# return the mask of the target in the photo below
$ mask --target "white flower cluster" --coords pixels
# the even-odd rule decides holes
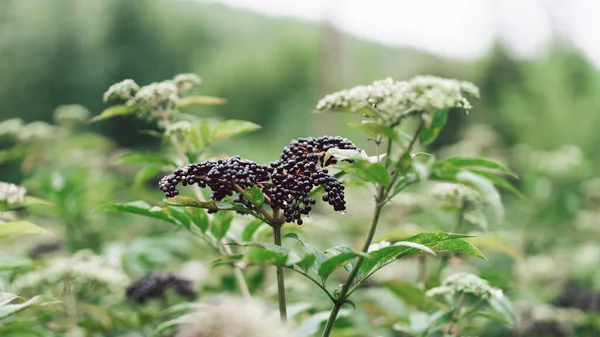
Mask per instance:
[[[104,257],[95,255],[90,251],[81,251],[69,257],[59,257],[51,260],[45,268],[25,274],[15,279],[12,285],[17,291],[28,288],[45,287],[49,285],[55,285],[66,283],[74,287],[79,287],[93,282],[102,284],[112,291],[121,292],[126,287],[129,282],[129,278],[118,266],[108,263]]]
[[[173,80],[178,89],[179,94],[183,94],[188,92],[201,83],[201,79],[198,75],[191,73],[184,74],[179,74],[174,77]]]
[[[458,293],[464,293],[471,294],[484,299],[497,298],[501,298],[503,294],[502,290],[497,288],[491,287],[488,282],[473,274],[467,273],[459,273],[448,276],[444,279],[441,286],[431,289],[426,292],[426,296],[430,297],[439,296],[454,295]]]
[[[578,309],[572,308],[561,308],[543,304],[534,304],[522,301],[514,303],[515,310],[520,316],[525,318],[529,321],[534,322],[555,321],[564,324],[570,324],[579,325],[583,324],[587,321],[587,317],[586,313]]]
[[[54,112],[54,120],[59,123],[69,122],[74,121],[78,122],[82,122],[88,119],[90,115],[89,110],[80,105],[74,104],[72,105],[63,105],[56,108]]]
[[[0,123],[0,136],[4,135],[13,137],[16,136],[23,126],[25,122],[21,119],[17,118],[10,118],[12,119],[7,119],[1,122]]]
[[[545,151],[533,149],[530,145],[523,144],[521,145],[517,145],[515,151],[522,161],[529,165],[534,170],[551,175],[560,175],[567,174],[582,165],[585,159],[581,148],[575,145],[564,145],[552,151]]]
[[[395,81],[390,78],[374,82],[370,85],[356,87],[327,95],[317,103],[316,109],[320,111],[333,110],[347,110],[356,112],[366,107],[375,107],[378,114],[385,122],[395,122],[408,115],[421,112],[430,112],[434,110],[448,108],[460,108],[468,111],[472,107],[466,96],[478,97],[479,93],[477,88],[472,83],[430,76],[419,76],[407,81]]]
[[[139,90],[139,86],[136,82],[131,79],[127,79],[120,82],[114,84],[110,86],[108,90],[104,93],[103,98],[104,102],[112,101],[119,99],[126,100],[130,99],[135,91]]]
[[[386,247],[390,246],[390,242],[386,241],[382,241],[380,242],[375,244],[371,244],[368,249],[368,253],[379,250]]]
[[[180,121],[173,123],[168,126],[165,131],[166,135],[181,134],[188,133],[192,131],[192,124],[188,121]]]
[[[45,122],[40,121],[36,121],[25,125],[20,129],[18,134],[16,135],[18,140],[23,141],[31,141],[46,140],[51,139],[55,137],[57,133],[57,128],[54,126]]]
[[[23,203],[26,192],[26,188],[17,185],[4,182],[0,182],[0,201],[6,202],[8,205],[21,204]]]
[[[435,183],[432,187],[430,193],[436,198],[443,201],[446,201],[458,206],[465,204],[470,208],[473,208],[481,205],[485,203],[485,200],[479,192],[465,185],[452,183]]]
[[[167,80],[169,81],[155,82],[142,87],[136,92],[134,97],[127,102],[128,105],[139,105],[145,108],[149,108],[156,107],[163,103],[169,102],[174,103],[179,99],[177,87],[173,81]]]
[[[209,303],[204,303],[196,305],[197,308],[195,312],[178,318],[179,325],[175,337],[217,336],[236,337],[271,337],[288,336],[292,337],[297,336],[290,328],[285,325],[263,305],[255,301],[245,300],[234,298],[218,298]]]

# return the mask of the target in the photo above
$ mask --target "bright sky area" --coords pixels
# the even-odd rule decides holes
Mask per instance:
[[[542,51],[554,32],[572,41],[575,46],[583,51],[596,65],[600,65],[600,0],[301,0],[213,0],[233,7],[247,9],[274,16],[284,16],[317,21],[327,20],[342,30],[350,34],[392,45],[410,46],[447,56],[458,58],[471,58],[479,56],[488,49],[496,36],[500,36],[517,55],[524,57],[533,56]]]

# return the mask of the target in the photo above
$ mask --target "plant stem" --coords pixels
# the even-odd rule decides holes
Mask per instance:
[[[455,310],[447,327],[444,332],[444,336],[448,335],[451,332],[452,328],[456,322],[458,317],[460,313],[460,308],[465,297],[465,293],[462,293],[457,303]]]
[[[322,335],[324,337],[329,337],[336,319],[342,306],[346,301],[348,292],[352,285],[356,276],[357,275],[364,260],[364,256],[359,256],[348,278],[344,284],[335,302],[324,331]],[[363,253],[367,253],[369,246],[370,246],[375,233],[381,212],[384,204],[379,201],[379,199],[383,194],[383,187],[380,187],[377,200],[374,214],[371,226],[366,240],[362,250]]]
[[[466,206],[467,208],[466,202],[463,201],[461,207],[457,216],[457,221],[456,225],[454,229],[454,233],[458,233],[462,226],[464,222],[464,217],[466,210]],[[447,265],[449,261],[450,257],[448,254],[447,254],[442,257],[442,261],[441,261],[436,274],[436,278],[439,279],[443,270]]]
[[[279,309],[281,321],[285,322],[287,319],[287,314],[285,292],[285,284],[283,270],[283,266],[277,266],[277,281],[278,295]],[[276,246],[281,246],[281,231],[282,225],[273,225],[274,237],[274,242]]]

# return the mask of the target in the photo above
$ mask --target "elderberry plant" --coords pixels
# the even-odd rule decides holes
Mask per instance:
[[[296,139],[284,148],[278,159],[266,165],[236,156],[226,157],[214,156],[209,147],[218,140],[258,129],[255,124],[242,121],[212,122],[179,111],[190,106],[223,103],[222,99],[205,96],[186,96],[200,81],[196,75],[177,75],[170,80],[141,87],[130,79],[110,87],[104,100],[122,100],[124,104],[111,107],[93,120],[99,120],[117,115],[134,114],[157,123],[160,137],[169,143],[173,151],[164,155],[133,153],[122,156],[121,163],[149,164],[135,179],[141,181],[162,173],[158,187],[165,197],[162,204],[151,204],[143,201],[106,205],[103,209],[139,214],[163,220],[186,229],[203,240],[220,256],[212,265],[232,265],[241,292],[247,297],[251,295],[242,271],[253,265],[275,265],[277,272],[277,285],[280,317],[285,322],[287,315],[284,269],[293,271],[307,278],[330,299],[332,307],[326,320],[314,318],[318,324],[323,323],[322,336],[330,336],[344,305],[356,306],[350,296],[381,269],[399,259],[413,256],[444,255],[435,276],[441,283],[440,276],[448,261],[446,253],[459,253],[486,259],[482,252],[466,240],[470,235],[459,233],[463,221],[476,206],[475,199],[492,206],[501,219],[502,207],[497,187],[515,192],[505,176],[515,175],[499,163],[485,158],[471,157],[453,157],[441,161],[421,150],[436,140],[448,117],[457,112],[467,113],[472,107],[470,100],[479,94],[472,83],[421,75],[407,81],[383,80],[328,95],[317,103],[315,112],[343,112],[365,117],[363,121],[351,125],[364,133],[374,145],[375,152],[370,156],[347,139],[328,136]],[[436,232],[422,233],[390,242],[373,243],[374,237],[387,206],[408,188],[428,181],[445,182],[446,192],[437,194],[458,203],[459,215],[455,233]],[[335,211],[352,213],[346,202],[346,183],[360,182],[373,192],[373,215],[362,248],[357,250],[345,245],[322,250],[311,245],[294,232],[282,233],[285,224],[302,225],[319,201],[329,204]],[[412,330],[414,335],[424,336],[429,333],[459,333],[457,305],[432,314],[426,329]],[[485,298],[500,315],[511,316],[510,306],[502,295]],[[262,223],[267,224],[273,232],[273,243],[254,240],[255,233]],[[230,230],[235,212],[245,224],[241,234]],[[283,237],[298,241],[304,252],[298,252],[281,241]],[[331,284],[330,275],[346,273],[339,287]]]

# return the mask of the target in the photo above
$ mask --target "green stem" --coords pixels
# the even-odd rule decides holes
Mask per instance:
[[[324,331],[322,335],[324,337],[329,337],[336,319],[342,306],[346,301],[348,292],[353,284],[356,276],[357,275],[364,260],[364,256],[359,256],[355,264],[334,303],[334,306],[331,312]],[[371,226],[366,240],[362,250],[363,253],[367,253],[369,247],[373,239],[375,233],[382,209],[384,205],[383,203],[379,202],[379,198],[384,194],[382,186],[379,191],[374,214]]]
[[[287,319],[287,314],[285,292],[285,284],[283,270],[283,266],[277,266],[277,280],[278,298],[280,317],[284,323]],[[273,225],[274,237],[274,242],[276,246],[281,246],[281,231],[282,225]]]
[[[446,336],[451,332],[452,328],[456,322],[458,317],[459,317],[461,307],[465,297],[465,293],[462,293],[458,301],[454,312],[447,327],[444,332],[444,336]]]
[[[332,302],[335,302],[335,299],[324,285],[323,285],[318,281],[306,273],[301,270],[297,269],[292,266],[290,267],[284,267],[290,270],[294,271],[306,277],[307,278],[322,290],[323,290]]]

